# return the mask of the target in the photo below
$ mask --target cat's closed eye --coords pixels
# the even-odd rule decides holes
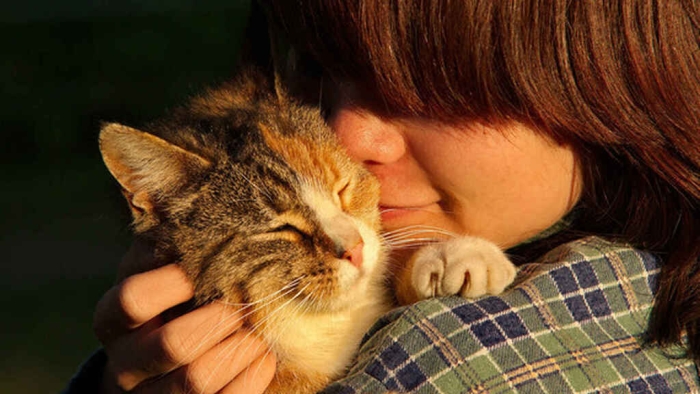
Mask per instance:
[[[300,228],[288,223],[285,223],[280,225],[269,230],[268,233],[274,233],[291,235],[296,236],[302,239],[307,239],[312,237],[308,232],[301,229]]]
[[[275,218],[266,232],[269,236],[278,237],[294,241],[298,241],[305,240],[310,241],[313,233],[313,226],[302,216],[292,211],[288,211]]]

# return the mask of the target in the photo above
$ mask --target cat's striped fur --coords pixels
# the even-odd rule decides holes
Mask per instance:
[[[379,238],[378,183],[362,166],[348,159],[316,109],[305,108],[273,93],[257,73],[248,71],[232,83],[199,96],[188,105],[141,131],[117,124],[104,124],[99,141],[105,163],[122,187],[133,211],[135,233],[155,245],[157,258],[163,263],[178,261],[196,285],[196,299],[199,304],[216,300],[244,306],[248,326],[270,344],[278,359],[277,375],[267,392],[276,393],[315,392],[343,372],[366,330],[388,306],[384,281],[384,252]]]

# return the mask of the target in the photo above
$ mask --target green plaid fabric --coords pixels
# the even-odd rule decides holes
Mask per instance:
[[[589,237],[562,246],[552,251],[537,262],[522,268],[515,286],[500,296],[491,296],[469,301],[456,297],[427,300],[392,312],[379,321],[366,337],[354,366],[345,378],[328,387],[323,393],[378,393],[390,391],[424,393],[497,393],[514,391],[524,393],[579,393],[594,392],[617,393],[677,393],[700,392],[698,369],[692,361],[684,357],[681,348],[662,349],[645,345],[642,341],[652,305],[659,265],[655,256],[624,245],[611,243],[596,237]]]

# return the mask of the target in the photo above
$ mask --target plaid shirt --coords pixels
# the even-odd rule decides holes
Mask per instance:
[[[700,379],[695,364],[684,356],[681,348],[662,349],[644,345],[643,339],[653,301],[659,267],[658,259],[652,254],[590,236],[559,247],[535,263],[522,267],[516,285],[501,295],[469,300],[453,297],[427,300],[392,312],[379,321],[365,339],[355,364],[345,378],[329,386],[323,393],[378,393],[390,391],[424,393],[497,393],[513,391],[528,393],[608,392],[613,393],[677,393],[700,392]]]
[[[356,361],[346,377],[323,390],[324,394],[379,393],[390,391],[424,393],[499,393],[503,392],[538,393],[602,392],[607,393],[700,393],[700,379],[695,364],[683,356],[683,350],[678,348],[663,349],[643,345],[643,338],[653,301],[659,265],[655,255],[590,237],[564,245],[550,252],[538,262],[522,267],[516,285],[502,295],[486,297],[471,301],[455,297],[428,300],[393,311],[380,320],[366,337]],[[83,366],[63,393],[97,393],[106,358],[103,351],[98,351]]]

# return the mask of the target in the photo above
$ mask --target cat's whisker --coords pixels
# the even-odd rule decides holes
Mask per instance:
[[[199,344],[190,350],[189,354],[186,355],[182,358],[185,360],[189,360],[193,354],[196,354],[201,348],[209,337],[219,334],[219,328],[222,331],[226,331],[228,327],[237,323],[243,318],[239,318],[231,321],[232,317],[238,316],[234,313],[230,313],[226,317],[226,311],[222,310],[218,323],[209,329],[209,330],[199,342]],[[183,366],[185,362],[183,362],[178,365],[176,365],[173,369]]]
[[[297,290],[296,294],[282,304],[278,306],[273,310],[267,313],[264,318],[260,320],[251,328],[243,339],[246,339],[261,328],[263,324],[267,322],[276,316],[278,312],[286,307],[290,303],[296,299],[309,285],[309,283],[302,288]],[[230,350],[226,349],[226,353],[229,354],[237,349],[238,345]],[[251,314],[260,309],[259,305]]]
[[[273,311],[267,314],[265,318],[259,321],[253,329],[256,329],[263,323],[275,317],[277,312],[285,308],[290,303],[297,299],[310,285],[308,282],[305,286],[298,290],[296,294],[279,306]]]
[[[206,389],[209,385],[212,379],[215,375],[215,373],[223,363],[222,359],[217,365],[210,373],[205,382],[202,388]],[[231,313],[228,318],[223,318],[219,325],[223,324],[224,321],[228,319],[232,316],[235,316],[235,313]],[[234,303],[230,303],[219,300],[214,301],[219,302],[225,305],[235,305]],[[236,306],[243,306],[244,309],[253,306],[250,304],[239,304]],[[244,319],[245,314],[234,321],[237,322]],[[203,339],[202,343],[206,342]],[[223,309],[222,314],[223,314],[224,310]]]
[[[280,327],[280,329],[275,332],[276,337],[268,337],[269,342],[270,340],[270,345],[273,345],[279,342],[278,339],[284,331],[286,333],[286,327],[292,325],[293,319],[286,319]],[[293,309],[289,311],[289,315],[294,315],[301,309],[307,307],[307,303],[309,299],[313,296],[314,292],[309,292],[304,298],[295,305]],[[300,293],[297,293],[294,298],[298,298],[300,295]]]
[[[441,237],[434,236],[434,233],[428,232],[429,233],[418,232],[410,234],[388,238],[383,238],[382,241],[386,243],[400,242],[400,241],[413,239],[417,238],[421,238],[425,239],[428,238],[432,239],[436,241],[445,240]]]
[[[217,330],[226,331],[231,326],[243,320],[256,311],[252,309],[240,316],[236,313],[237,311],[232,312],[225,316],[225,310],[223,310],[219,322],[207,332],[203,338],[196,347],[191,350],[182,360],[190,360],[192,354],[195,354],[207,342],[207,338],[218,334]],[[268,300],[267,303],[273,302],[276,299],[292,292],[294,290],[290,287],[286,292],[272,300]],[[183,361],[172,368],[171,370],[174,370],[185,365],[186,361]],[[208,385],[216,369],[216,367],[205,383],[205,387]],[[243,310],[254,307],[253,303],[245,305]],[[226,305],[233,305],[233,303],[221,302]],[[232,317],[237,317],[235,320],[231,321]]]
[[[185,365],[192,355],[196,353],[206,341],[209,336],[216,334],[216,330],[229,320],[232,316],[236,316],[236,314],[232,313],[225,317],[225,310],[222,310],[221,316],[219,318],[220,321],[206,333],[202,340],[199,341],[199,345],[192,349],[188,354],[183,357],[183,361],[177,364],[176,364],[167,371],[153,379],[158,380],[163,379],[168,373],[173,371]],[[232,322],[228,322],[235,325],[236,321]],[[190,391],[186,392],[189,393]]]
[[[392,247],[392,250],[398,251],[399,250],[403,250],[417,248],[426,246],[431,244],[435,244],[432,242],[415,242],[417,243],[412,243],[400,245]]]
[[[384,208],[380,209],[380,213],[383,213],[397,211],[410,211],[431,212],[436,212],[436,209],[427,208],[419,207],[404,207],[400,208]]]
[[[386,245],[391,248],[395,248],[400,246],[413,244],[418,243],[427,244],[436,243],[440,240],[433,238],[410,238],[408,239],[392,242],[387,242]]]
[[[278,291],[274,293],[278,295],[270,300],[270,295],[264,298],[255,302],[244,304],[245,306],[243,310],[251,309],[241,316],[241,320],[244,319],[254,313],[258,309],[277,300],[286,296],[294,291],[294,287],[299,283],[292,283],[292,284],[286,287],[285,291],[281,293]]]
[[[298,285],[301,280],[305,277],[305,274],[294,279],[278,290],[270,294],[259,300],[251,302],[245,303],[229,303],[224,301],[218,300],[213,301],[216,302],[221,303],[229,306],[237,306],[246,308],[251,307],[255,305],[267,302],[269,298],[271,298],[285,291]],[[280,298],[276,297],[275,299]]]
[[[256,327],[247,332],[247,334],[241,339],[239,343],[234,346],[230,345],[223,349],[219,356],[217,356],[217,360],[222,360],[227,358],[233,354],[240,350],[240,354],[244,354],[251,350],[252,343],[249,343],[244,349],[240,349],[240,346],[248,339],[258,331],[259,327]],[[272,347],[271,345],[275,343],[275,341],[271,341],[270,338],[266,338],[269,348],[267,352],[268,353],[270,352]],[[259,342],[257,346],[261,346],[263,344]],[[216,368],[212,372],[214,375]]]
[[[410,236],[390,239],[384,239],[381,241],[388,244],[399,243],[414,240],[431,240],[437,242],[441,241],[443,239],[432,236],[424,236],[424,234],[417,233]]]
[[[455,215],[455,211],[451,210],[444,209],[443,207],[437,208],[411,207],[405,208],[384,208],[380,209],[380,213],[390,212],[399,210],[406,211],[428,212],[435,213],[439,212],[451,215]]]
[[[259,310],[263,307],[270,304],[275,301],[288,295],[293,292],[295,288],[299,283],[306,275],[303,275],[290,282],[290,286],[284,286],[288,288],[285,292],[274,298],[260,305],[254,305],[254,309],[247,314],[246,313],[246,317],[255,312]],[[310,285],[308,284],[301,289],[297,289],[297,293],[288,300],[285,303],[278,307],[264,319],[260,321],[260,323],[270,318],[274,313],[282,308],[294,299]]]
[[[395,230],[392,230],[384,233],[393,233],[402,231],[406,229],[412,229],[416,228],[427,229],[434,229],[445,230],[441,227],[434,226],[422,224],[418,224],[416,225],[411,225],[402,227]]]
[[[394,250],[407,244],[419,243],[422,245],[444,241],[445,237],[454,238],[455,234],[445,231],[423,230],[412,230],[399,234],[395,234],[389,237],[382,237],[381,241],[384,246]],[[442,235],[440,236],[434,236],[436,235]],[[429,235],[431,236],[424,236]]]
[[[438,227],[423,225],[413,225],[400,228],[395,230],[389,231],[382,233],[382,237],[390,237],[398,235],[410,233],[415,231],[432,232],[448,236],[453,238],[458,236],[458,234],[442,228]]]
[[[421,247],[426,246],[433,243],[418,243],[414,244],[402,245],[398,247],[393,248],[396,250],[416,249]]]
[[[239,320],[243,320],[255,312],[266,305],[286,296],[291,293],[301,280],[305,276],[301,276],[290,282],[279,290],[257,301],[253,302],[240,304],[230,303],[223,303],[226,305],[242,306],[241,310],[251,309],[247,311],[247,312],[240,316]]]
[[[268,346],[268,348],[266,352],[264,354],[261,359],[264,359],[270,356],[271,353],[272,355],[272,347]],[[262,363],[259,363],[252,376],[253,379],[256,375],[260,373],[260,369],[262,368]],[[245,373],[247,373],[251,372],[248,370],[246,371],[249,371]]]
[[[437,233],[437,231],[430,229],[403,229],[403,231],[389,234],[381,234],[382,238],[389,238],[398,237],[419,233]]]
[[[385,242],[384,246],[391,250],[404,249],[414,247],[420,247],[435,244],[441,242],[442,240],[430,237],[425,238],[411,238],[398,241],[390,242]]]
[[[446,230],[440,229],[405,229],[400,232],[396,232],[391,234],[382,234],[381,237],[384,238],[389,238],[400,237],[415,234],[437,234],[452,238],[458,237],[458,235],[452,232]]]
[[[304,308],[308,309],[308,301],[314,296],[315,292],[313,291],[307,293],[305,297],[301,300],[297,302],[295,306],[289,311],[288,315],[295,315],[300,309]],[[292,319],[286,319],[280,329],[276,331],[277,337],[280,337],[283,332],[286,332],[286,327],[291,325],[294,320]],[[302,292],[300,290],[292,299],[298,299]],[[271,338],[273,344],[278,342],[277,338]],[[306,285],[302,291],[305,289],[310,285]],[[271,317],[276,317],[275,315]],[[304,314],[304,312],[301,313]]]
[[[293,292],[295,290],[290,288],[290,289],[278,297],[274,298],[275,299],[270,300],[264,304],[254,306],[253,309],[244,315],[242,316],[245,318],[255,313],[264,307],[281,298]],[[291,299],[285,302],[282,306],[278,306],[274,311],[269,314],[263,319],[259,321],[256,325],[252,327],[252,331],[254,331],[265,321],[271,318],[273,314],[281,309],[285,305],[291,301],[294,298],[298,295],[294,295]],[[297,291],[300,292],[304,290],[302,289]]]
[[[274,333],[275,337],[267,336],[269,348],[268,354],[276,344],[280,342],[279,340],[282,335],[282,333],[286,332],[288,327],[292,325],[294,321],[293,319],[285,319],[282,323]],[[314,296],[314,292],[309,292],[302,300],[298,302],[296,306],[290,311],[289,315],[301,314],[305,314],[309,307],[307,302]],[[300,295],[299,293],[294,297],[296,298]]]
[[[298,284],[302,277],[300,277],[292,281],[279,290],[267,296],[262,299],[252,303],[242,304],[229,303],[218,300],[214,302],[219,302],[225,305],[232,305],[243,306],[242,310],[251,309],[233,321],[229,321],[232,317],[237,316],[237,312],[231,312],[228,317],[224,317],[222,311],[222,316],[220,322],[210,329],[198,346],[193,349],[189,354],[193,354],[201,348],[209,336],[217,334],[216,330],[223,326],[225,324],[224,330],[229,326],[235,324],[240,321],[244,320],[249,316],[254,313],[256,304],[262,304],[257,307],[263,307],[267,304],[271,303],[278,299],[283,297],[294,291],[294,287]],[[273,299],[269,299],[276,295]],[[189,359],[188,355],[185,359]],[[181,364],[176,367],[182,366]]]
[[[233,354],[238,348],[241,345],[239,344],[232,348],[228,348],[223,349],[216,359],[219,361],[216,366],[210,372],[208,377],[203,386],[204,390],[209,385],[212,379],[216,374],[219,368],[224,364],[224,360]],[[239,354],[244,354],[251,350],[252,343],[251,343]],[[252,333],[249,333],[243,338],[242,342],[249,337]],[[258,348],[264,344],[258,343]]]

